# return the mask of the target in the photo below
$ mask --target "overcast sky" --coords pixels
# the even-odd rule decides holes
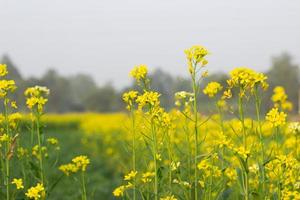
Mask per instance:
[[[175,75],[186,75],[185,57],[183,50],[194,44],[201,44],[207,47],[212,54],[209,59],[209,71],[219,70],[227,71],[235,67],[245,65],[260,70],[266,70],[270,65],[271,56],[277,55],[284,51],[290,52],[297,63],[300,63],[300,0],[195,0],[118,0],[21,0],[0,0],[0,55],[5,53],[9,54],[25,76],[36,75],[42,75],[50,66],[56,69],[61,73],[67,75],[82,72],[92,74],[99,84],[112,80],[118,87],[129,82],[128,71],[136,64],[146,64],[152,69],[159,66]]]

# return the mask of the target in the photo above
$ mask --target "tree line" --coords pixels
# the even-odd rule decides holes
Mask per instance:
[[[132,88],[138,88],[133,83],[123,88],[118,90],[110,83],[99,86],[91,76],[86,74],[80,74],[69,76],[62,76],[53,69],[49,69],[42,77],[36,77],[24,78],[8,55],[4,55],[0,61],[8,66],[9,73],[8,78],[15,80],[18,86],[17,92],[15,93],[15,97],[19,103],[19,109],[26,111],[24,104],[25,101],[23,93],[25,88],[36,85],[40,85],[47,86],[51,91],[49,98],[49,102],[47,105],[47,112],[54,112],[58,113],[71,112],[116,112],[124,110],[124,105],[122,101],[122,93]],[[267,110],[270,107],[268,99],[271,97],[273,88],[279,85],[285,87],[290,100],[294,105],[292,112],[298,112],[299,84],[300,81],[298,65],[294,64],[291,56],[287,52],[283,54],[273,57],[271,67],[265,72],[268,77],[268,82],[271,88],[264,95],[262,102],[263,108]],[[174,93],[183,90],[190,91],[191,84],[187,77],[173,76],[159,68],[150,73],[153,89],[162,94],[161,99],[162,106],[168,110],[172,108],[174,104]],[[211,81],[218,81],[224,86],[229,76],[224,73],[218,72],[210,75],[203,80],[202,87]],[[202,101],[200,110],[207,113],[213,105],[213,102],[209,101],[205,95],[200,94],[199,101]],[[254,111],[254,105],[248,105],[249,112]]]

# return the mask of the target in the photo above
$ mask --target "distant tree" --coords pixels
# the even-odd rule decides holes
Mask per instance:
[[[69,77],[68,80],[69,80],[73,95],[74,95],[74,99],[73,100],[74,102],[77,106],[77,110],[85,110],[86,108],[86,102],[85,102],[88,97],[92,95],[97,91],[98,87],[93,79],[90,75],[82,74],[77,74],[77,75]]]
[[[72,88],[70,83],[67,78],[60,76],[55,70],[51,69],[41,78],[40,83],[45,86],[46,86],[50,89],[49,102],[46,107],[49,111],[54,112],[63,112],[74,111],[73,108],[76,107],[76,103],[74,101],[74,96]]]
[[[89,96],[87,98],[85,102],[87,107],[88,111],[99,112],[110,112],[117,111],[117,98],[119,97],[117,92],[113,86],[109,83],[96,90]]]

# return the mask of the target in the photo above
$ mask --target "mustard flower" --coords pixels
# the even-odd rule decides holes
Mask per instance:
[[[26,104],[29,109],[33,109],[37,108],[38,111],[41,112],[43,111],[43,108],[46,103],[47,103],[48,99],[46,98],[49,94],[49,89],[48,89],[45,87],[40,86],[37,86],[33,87],[27,88],[25,92],[24,93],[27,98],[26,100]]]
[[[23,180],[21,178],[19,179],[14,178],[12,182],[11,183],[15,185],[18,190],[23,189],[24,189],[23,182]]]
[[[292,110],[293,106],[293,105],[289,100],[288,102],[288,97],[286,93],[284,88],[281,86],[276,86],[273,91],[274,92],[271,98],[271,99],[274,103],[274,106],[279,108],[279,107],[283,110]]]
[[[124,190],[125,192],[126,187],[122,185],[122,186],[117,187],[113,192],[113,194],[115,197],[119,197],[124,195]]]
[[[2,77],[8,74],[7,67],[7,65],[5,64],[0,64],[0,76]]]
[[[130,91],[123,94],[123,100],[127,105],[127,107],[125,107],[129,110],[130,110],[135,102],[135,101],[138,96],[138,92],[136,91]]]
[[[176,200],[178,199],[173,196],[175,195],[173,195],[169,196],[161,197],[160,200]]]
[[[64,174],[68,176],[73,173],[76,173],[79,169],[75,164],[71,163],[63,165],[62,164],[59,168],[59,170],[63,172]]]
[[[285,124],[286,123],[286,119],[287,115],[283,112],[279,112],[278,109],[279,108],[273,108],[267,113],[266,118],[266,120],[272,124],[273,126],[277,127]]]
[[[153,172],[145,172],[147,173],[143,173],[142,176],[142,181],[143,183],[147,183],[151,182],[153,178],[155,175],[155,173]]]
[[[32,187],[27,190],[27,193],[24,194],[30,199],[39,200],[39,199],[43,199],[45,196],[45,189],[43,185],[44,184],[39,183],[34,187]]]
[[[213,97],[223,88],[220,83],[216,82],[212,82],[208,83],[208,84],[203,91],[203,93],[207,95],[211,98]]]
[[[124,180],[127,181],[129,181],[135,178],[138,172],[136,171],[132,171],[130,172],[126,175],[124,176]]]
[[[3,98],[7,96],[8,92],[13,92],[16,88],[15,81],[13,80],[0,80],[0,98]]]
[[[300,132],[300,122],[294,122],[290,123],[288,127],[290,132],[295,135],[298,135]]]
[[[138,96],[136,101],[138,104],[139,109],[141,109],[145,107],[146,105],[150,105],[152,107],[158,106],[160,103],[160,99],[159,101],[160,94],[156,92],[151,91],[147,91],[142,94],[143,95]]]
[[[91,164],[90,163],[90,161],[87,156],[86,156],[80,155],[82,156],[78,156],[72,159],[72,162],[80,169],[82,170],[80,171],[86,171],[87,165]]]
[[[135,79],[136,79],[137,82],[141,82],[140,81],[145,79],[147,75],[148,71],[148,69],[147,65],[142,64],[142,65],[135,66],[130,72],[130,75]]]

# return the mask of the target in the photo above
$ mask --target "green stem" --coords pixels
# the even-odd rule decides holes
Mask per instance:
[[[262,125],[260,117],[261,103],[261,99],[259,97],[257,88],[255,88],[255,94],[254,92],[255,97],[256,113],[258,125],[258,129],[260,141],[261,151],[261,167],[262,167],[261,171],[262,179],[262,183],[263,197],[265,197],[265,191],[266,187],[265,185],[266,181],[265,176],[265,169],[264,165],[265,159],[265,154],[264,139],[262,133]]]
[[[155,177],[155,181],[154,190],[155,200],[158,200],[158,182],[157,169],[158,171],[157,166],[157,161],[156,157],[157,153],[157,141],[155,129],[154,122],[152,118],[151,121],[151,129],[153,144],[153,159],[154,163]]]
[[[38,112],[36,115],[36,119],[34,120],[36,120],[37,136],[39,151],[39,158],[40,174],[41,182],[44,186],[44,175],[43,170],[44,172],[43,165],[43,161],[42,148],[42,144],[40,132],[40,115]]]
[[[135,145],[136,141],[134,140],[136,140],[135,129],[135,118],[134,111],[131,107],[131,111],[130,114],[131,112],[132,132],[132,168],[135,173],[136,171],[136,149]],[[136,177],[134,177],[133,180],[133,200],[136,200]]]
[[[8,105],[7,107],[8,100],[6,97],[4,100],[4,111],[6,127],[6,133],[9,137],[9,139],[6,143],[5,158],[5,167],[6,175],[5,173],[6,190],[6,199],[9,200],[10,198],[10,185],[9,181],[10,177],[10,162],[8,157],[10,145],[11,135],[9,128],[8,110]]]
[[[240,119],[240,120],[242,124],[243,134],[243,141],[244,149],[247,150],[247,138],[245,124],[244,110],[243,105],[243,98],[240,94],[238,100],[239,113]],[[245,200],[248,200],[249,198],[249,181],[248,172],[246,171],[243,172],[245,179],[243,181],[245,197]],[[248,160],[246,160],[246,167],[248,167]],[[240,93],[241,95],[241,92]]]
[[[85,178],[83,170],[81,174],[82,186],[82,200],[87,200],[86,190],[85,179]]]
[[[197,94],[198,90],[198,86],[197,85],[195,73],[194,73],[192,77],[193,82],[193,86],[194,100],[193,104],[194,122],[194,132],[195,136],[194,145],[195,149],[194,160],[194,180],[195,188],[194,195],[195,200],[199,199],[198,198],[198,182],[197,165],[198,147],[198,110],[197,99],[198,95]]]

